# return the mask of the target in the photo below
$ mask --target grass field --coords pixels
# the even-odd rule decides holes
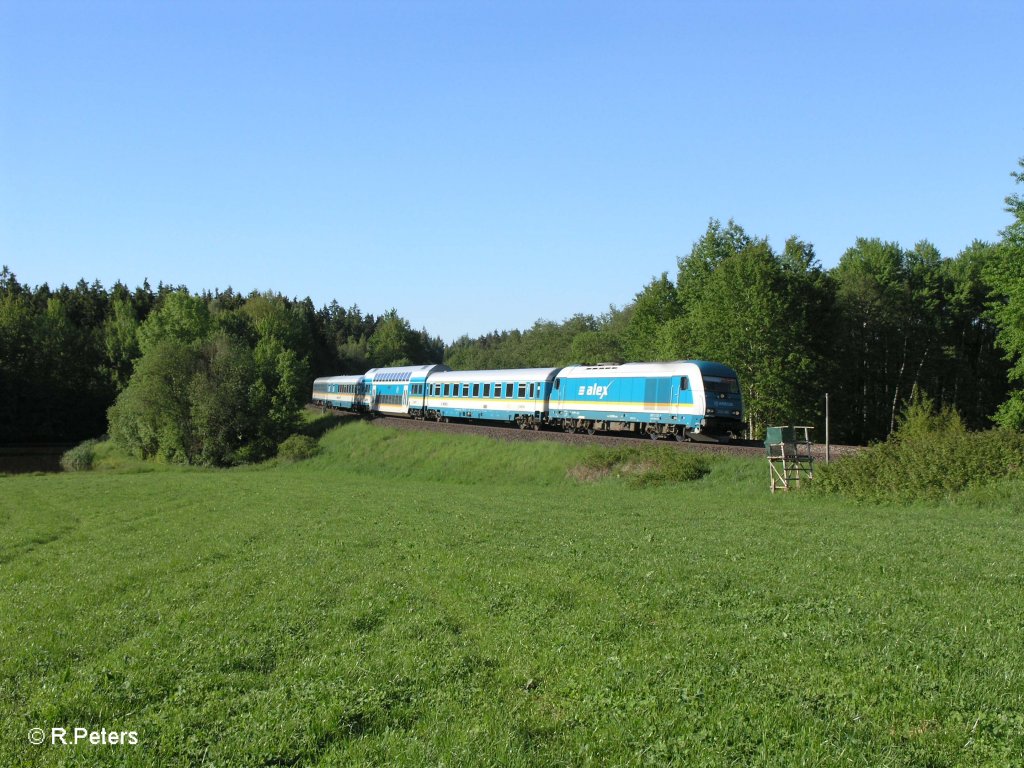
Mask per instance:
[[[641,488],[613,475],[587,483],[574,479],[586,448],[390,430],[354,422],[326,433],[322,455],[301,463],[219,470],[143,466],[104,450],[98,471],[0,478],[0,765],[306,766],[315,765],[575,766],[580,765],[1024,766],[1024,518],[1010,483],[958,501],[917,507],[861,506],[804,494],[770,496],[764,462],[719,457],[705,478],[683,483]],[[30,745],[30,728],[137,731],[137,745]]]

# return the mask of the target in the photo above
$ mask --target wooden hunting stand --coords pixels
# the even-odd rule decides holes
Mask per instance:
[[[765,441],[766,455],[769,461],[771,490],[773,494],[777,488],[788,490],[792,487],[800,487],[802,483],[813,479],[813,470],[812,443],[809,436],[811,426],[782,426],[780,427],[768,427]]]

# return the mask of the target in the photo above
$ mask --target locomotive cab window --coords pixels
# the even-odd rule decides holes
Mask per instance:
[[[680,380],[680,391],[686,391],[690,389],[688,377],[684,376]]]

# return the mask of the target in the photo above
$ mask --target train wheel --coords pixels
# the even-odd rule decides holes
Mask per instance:
[[[659,439],[659,434],[656,432],[652,431],[648,431],[648,437],[653,440],[655,440],[655,441]]]
[[[592,427],[587,427],[585,430],[586,434],[592,436],[595,434],[596,430]]]

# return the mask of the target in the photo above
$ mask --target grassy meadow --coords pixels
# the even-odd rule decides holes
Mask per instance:
[[[144,465],[119,456],[104,443],[93,472],[0,477],[0,765],[309,766],[387,765],[476,766],[974,766],[1024,766],[1024,513],[1024,484],[1009,481],[948,501],[907,506],[865,505],[804,493],[770,496],[764,460],[713,457],[699,479],[642,485],[611,472],[579,471],[594,450],[553,443],[504,443],[481,437],[405,432],[351,421],[324,434],[322,454],[305,461],[220,470]],[[137,731],[138,745],[31,745],[26,734],[36,726]]]

